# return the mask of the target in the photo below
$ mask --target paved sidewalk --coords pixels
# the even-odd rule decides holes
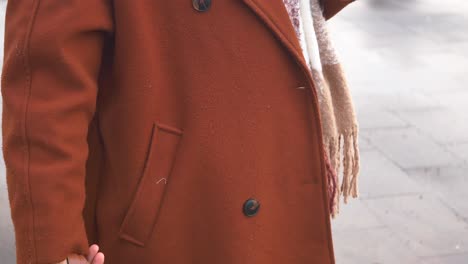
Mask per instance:
[[[341,204],[341,213],[333,222],[335,251],[338,264],[468,264],[468,164],[468,3],[464,0],[358,0],[330,21],[332,33],[349,79],[358,114],[361,130],[361,151],[360,198],[351,200],[347,205]],[[14,263],[14,243],[4,176],[4,167],[0,165],[0,263]],[[3,18],[4,2],[0,0],[0,11]]]
[[[468,264],[468,46],[468,2],[459,0],[439,1],[429,0],[360,0],[348,6],[340,15],[330,20],[331,30],[348,76],[357,108],[361,131],[362,171],[360,175],[360,198],[341,206],[341,213],[333,223],[335,251],[338,264],[398,263],[425,264],[445,263],[450,264]]]

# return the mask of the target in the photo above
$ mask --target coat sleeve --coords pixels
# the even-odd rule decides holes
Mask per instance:
[[[328,20],[334,16],[339,12],[345,7],[356,0],[321,0],[321,5],[323,9],[323,15],[326,20]]]
[[[105,39],[113,32],[112,10],[110,0],[10,0],[7,4],[5,22],[4,54],[1,85],[3,103],[2,120],[2,150],[6,168],[7,187],[12,219],[15,231],[17,264],[56,263],[64,260],[69,253],[88,254],[88,244],[82,212],[85,198],[85,165],[88,154],[87,138],[88,126],[94,115],[97,92],[97,82]]]

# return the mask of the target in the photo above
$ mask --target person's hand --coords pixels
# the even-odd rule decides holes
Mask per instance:
[[[85,257],[86,256],[75,254],[71,254],[67,257],[68,259],[68,264],[104,264],[104,254],[101,252],[99,252],[99,248],[97,244],[94,244],[90,246],[89,251],[89,255]],[[67,260],[65,258],[65,260],[57,264],[67,264]]]

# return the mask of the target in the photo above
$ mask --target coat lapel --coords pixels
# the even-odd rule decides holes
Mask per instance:
[[[306,71],[308,73],[309,71],[303,55],[299,41],[297,38],[294,28],[290,20],[289,16],[282,0],[242,0],[264,23],[278,39],[282,42],[289,52]]]

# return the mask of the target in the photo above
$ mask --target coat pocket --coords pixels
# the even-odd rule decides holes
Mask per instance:
[[[162,202],[165,195],[166,186],[170,178],[172,168],[176,155],[177,147],[183,133],[180,129],[156,122],[153,125],[148,149],[141,178],[126,214],[120,228],[119,237],[140,246],[144,247],[150,237],[157,220]]]

